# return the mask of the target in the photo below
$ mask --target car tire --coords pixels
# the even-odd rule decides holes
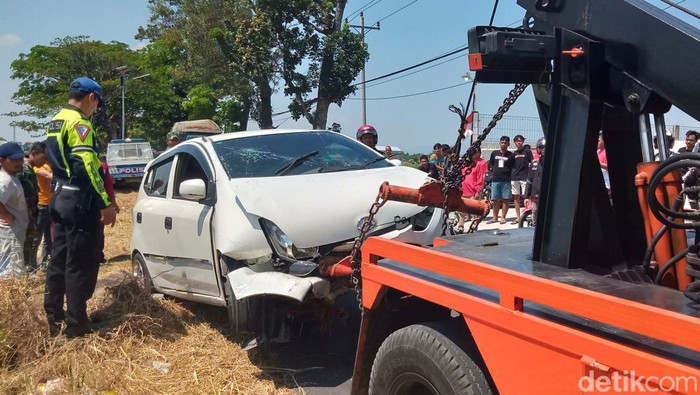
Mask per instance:
[[[249,298],[242,300],[236,299],[229,281],[226,281],[225,286],[226,298],[228,317],[231,327],[236,335],[242,334],[250,331],[249,310]]]
[[[376,356],[371,371],[369,389],[370,395],[433,394],[446,395],[457,394],[493,394],[491,386],[484,372],[483,363],[476,347],[466,336],[466,328],[460,328],[447,322],[438,322],[408,326],[398,330],[385,339]]]
[[[141,288],[150,294],[153,292],[153,284],[149,273],[145,263],[145,259],[143,257],[140,253],[135,253],[132,259],[132,275],[136,280],[140,288]]]

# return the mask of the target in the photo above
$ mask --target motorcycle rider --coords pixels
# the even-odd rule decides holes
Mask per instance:
[[[378,142],[378,134],[376,128],[369,124],[365,124],[358,128],[356,136],[357,140],[381,154],[383,154],[389,157],[392,155],[390,146],[386,146],[385,153],[377,149],[376,146]]]

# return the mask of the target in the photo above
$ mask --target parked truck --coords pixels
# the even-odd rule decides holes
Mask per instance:
[[[476,27],[469,30],[469,62],[478,82],[517,84],[505,103],[514,101],[527,83],[532,85],[547,142],[537,227],[440,237],[430,249],[369,237],[362,246],[360,272],[362,320],[352,384],[353,394],[473,394],[700,393],[700,245],[694,231],[700,228],[699,213],[682,211],[683,197],[697,187],[683,187],[680,170],[700,166],[700,153],[687,153],[669,158],[664,138],[659,139],[660,161],[654,162],[653,135],[665,136],[664,114],[674,106],[700,120],[700,81],[694,71],[700,55],[700,30],[642,0],[517,0],[526,12],[522,28]],[[435,188],[414,190],[384,184],[380,199],[456,208],[461,195],[448,188],[448,196],[434,196]],[[596,154],[596,142],[601,132],[605,139],[611,188],[608,195]],[[483,206],[462,204],[474,214],[483,214]],[[468,160],[455,161],[458,171],[463,163],[468,167]]]

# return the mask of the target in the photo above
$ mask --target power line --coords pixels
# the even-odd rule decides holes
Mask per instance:
[[[418,73],[425,71],[443,64],[451,62],[457,60],[463,59],[462,54],[451,59],[446,60],[424,68],[419,70],[396,77],[385,81],[381,81],[367,86],[368,88],[373,87],[399,79]]]
[[[404,9],[417,2],[419,0],[415,0],[410,3],[402,7],[386,16],[378,20],[376,23],[378,23],[390,17]]]
[[[372,0],[356,11],[347,16],[346,19],[349,21],[351,21],[358,17],[362,12],[367,10],[377,4],[381,2],[383,0]]]
[[[403,98],[422,95],[450,89],[468,84],[470,82],[463,82],[458,84],[446,87],[436,89],[417,93],[402,95],[389,97],[373,98],[368,98],[365,100],[387,100]],[[347,100],[362,100],[357,98],[347,98]]]
[[[448,53],[428,60],[415,65],[404,68],[372,79],[365,81],[364,84],[365,84],[393,76],[394,75],[408,71],[439,60],[463,51],[468,50],[468,46],[464,46],[464,47]],[[351,86],[351,87],[355,87],[363,84],[362,83],[358,83]]]
[[[667,8],[671,7],[675,8],[683,12],[696,18],[700,19],[700,14],[697,13],[685,7],[678,5],[683,2],[681,1],[675,2],[675,3],[669,0],[660,0],[664,3],[668,4],[668,7],[664,8],[664,10],[669,9]]]

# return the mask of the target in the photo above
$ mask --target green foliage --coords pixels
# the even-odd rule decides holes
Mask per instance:
[[[241,120],[244,116],[244,109],[241,103],[232,99],[227,99],[229,100],[220,101],[217,113],[214,117],[214,121],[221,126],[225,133],[233,132],[242,130],[241,127]]]
[[[397,154],[396,159],[397,159],[401,160],[402,164],[402,165],[411,167],[416,168],[420,165],[420,156],[424,154],[411,154],[402,152],[402,153]]]
[[[216,111],[217,101],[213,94],[212,90],[208,87],[200,84],[191,89],[188,94],[188,98],[183,103],[183,108],[188,112],[188,119],[192,120],[197,119],[210,119],[214,117]]]
[[[27,53],[21,54],[12,64],[12,78],[20,80],[18,91],[13,94],[13,102],[24,106],[24,110],[7,115],[25,118],[14,122],[19,127],[30,132],[34,138],[42,135],[51,116],[67,102],[68,85],[78,76],[88,76],[98,81],[103,88],[106,110],[95,114],[92,120],[99,138],[103,145],[111,139],[121,136],[121,126],[122,96],[120,76],[114,68],[127,65],[126,80],[125,114],[128,137],[147,137],[151,142],[160,142],[174,122],[187,118],[181,104],[187,90],[178,82],[172,67],[180,54],[165,42],[154,42],[141,51],[132,51],[126,44],[115,42],[105,43],[80,36],[55,40],[49,45],[36,45]],[[143,78],[131,80],[134,76]]]
[[[170,38],[180,44],[187,56],[177,66],[188,70],[201,84],[204,80],[219,98],[231,97],[240,102],[246,119],[249,114],[262,127],[272,127],[272,112],[271,97],[280,86],[284,86],[284,93],[292,99],[289,108],[294,118],[304,117],[317,128],[325,128],[330,103],[341,105],[344,99],[355,90],[350,85],[362,68],[368,52],[360,36],[341,23],[346,0],[288,0],[283,2],[276,0],[247,1],[243,0],[220,1],[214,0],[149,0],[151,15],[149,26],[139,29],[139,37],[155,40]],[[317,97],[311,98],[315,89]],[[240,124],[245,125],[245,118]]]

